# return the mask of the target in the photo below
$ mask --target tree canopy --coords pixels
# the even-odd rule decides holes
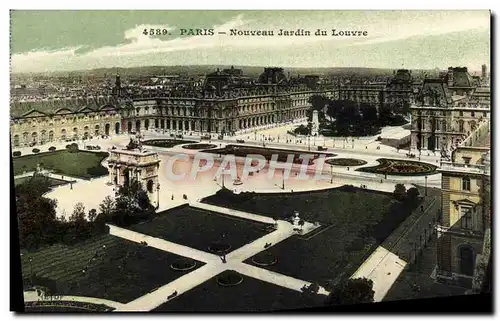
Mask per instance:
[[[374,301],[373,281],[365,278],[359,278],[355,279],[349,279],[338,284],[332,289],[326,301],[326,305],[350,305],[355,304],[370,303]]]

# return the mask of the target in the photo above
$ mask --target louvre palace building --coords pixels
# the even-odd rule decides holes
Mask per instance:
[[[411,108],[412,123],[411,136],[411,149],[434,151],[440,151],[444,155],[451,157],[450,152],[460,145],[462,141],[478,128],[480,124],[489,120],[490,116],[490,90],[489,83],[485,83],[471,76],[466,67],[450,67],[444,77],[424,79],[422,88],[415,97],[415,101]]]
[[[164,130],[180,132],[215,133],[226,135],[266,125],[279,124],[301,119],[305,120],[310,107],[309,98],[314,95],[322,95],[334,99],[345,99],[376,104],[377,108],[382,104],[400,101],[414,102],[415,88],[412,81],[411,72],[403,69],[394,72],[392,79],[384,83],[368,83],[340,85],[336,86],[319,82],[319,76],[311,75],[293,77],[287,76],[282,68],[265,68],[262,74],[256,79],[244,75],[241,69],[231,68],[218,70],[205,76],[202,84],[187,84],[167,89],[145,89],[139,86],[122,86],[121,78],[117,75],[113,87],[106,94],[11,101],[11,143],[13,147],[33,146],[50,142],[85,139],[103,135],[107,136],[152,130]]]

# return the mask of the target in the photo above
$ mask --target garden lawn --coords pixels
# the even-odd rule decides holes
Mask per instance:
[[[13,158],[13,165],[14,175],[19,175],[26,171],[27,172],[35,171],[37,167],[37,164],[42,163],[42,168],[52,170],[58,174],[82,178],[90,178],[102,176],[108,174],[108,170],[101,165],[102,160],[109,156],[107,152],[98,152],[80,151],[71,152],[67,150],[58,150],[60,151],[41,153]]]
[[[189,291],[161,305],[152,311],[185,312],[265,312],[269,311],[299,309],[309,306],[312,307],[320,304],[316,302],[311,304],[304,299],[303,295],[299,292],[265,282],[243,275],[243,282],[235,286],[225,287],[218,284],[215,277],[203,283]],[[321,298],[318,302],[322,302]]]
[[[128,227],[128,229],[141,233],[204,251],[209,252],[208,248],[212,242],[220,242],[230,245],[232,251],[269,233],[264,229],[270,225],[245,220],[212,212],[194,208],[184,205],[166,211],[158,214],[152,220]]]
[[[178,278],[188,272],[174,271],[169,267],[180,256],[162,251],[107,234],[80,243],[73,246],[60,245],[60,244],[47,247],[33,253],[25,252],[21,257],[23,280],[25,286],[31,285],[30,276],[33,275],[33,285],[56,287],[55,294],[62,295],[85,296],[107,299],[123,303],[131,301],[153,290]],[[197,262],[197,267],[203,266],[202,262]]]
[[[46,178],[49,184],[49,187],[55,187],[61,185],[63,185],[68,183],[70,182],[65,180],[54,178],[48,177]],[[27,176],[25,177],[15,178],[15,181],[14,179],[15,186],[17,186],[23,183],[32,179],[32,176]]]
[[[327,286],[332,280],[336,281],[342,277],[349,277],[372,252],[411,212],[412,208],[393,199],[392,195],[388,193],[375,192],[351,187],[343,187],[322,191],[280,194],[271,194],[243,193],[235,197],[217,194],[206,198],[202,201],[209,203],[281,219],[288,219],[296,209],[302,218],[311,222],[317,221],[328,227],[315,235],[295,236],[285,240],[270,248],[270,252],[277,256],[277,264],[265,268],[290,276]],[[245,263],[253,264],[250,257]]]

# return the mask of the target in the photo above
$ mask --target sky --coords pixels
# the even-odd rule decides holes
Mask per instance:
[[[466,66],[473,70],[479,70],[482,64],[490,65],[490,11],[259,11],[113,11],[109,10],[89,11],[16,11],[11,11],[11,72],[43,72],[80,70],[96,68],[183,65],[229,65],[307,67],[369,67],[373,68],[444,69],[450,66]],[[230,29],[247,30],[274,30],[276,36],[229,36]],[[331,29],[367,31],[367,37],[331,37]],[[181,29],[215,28],[215,36],[180,35]],[[311,31],[312,36],[277,36],[278,29],[295,30],[299,28]],[[157,29],[167,29],[169,34],[165,36],[142,35],[143,29]],[[328,36],[313,36],[317,29],[328,30]],[[218,34],[219,30],[227,34]]]

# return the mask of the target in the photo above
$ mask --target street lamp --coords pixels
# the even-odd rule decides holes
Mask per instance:
[[[333,184],[333,165],[330,165],[331,169],[331,179],[330,183]]]
[[[428,176],[425,176],[425,196],[427,196],[427,182]]]

